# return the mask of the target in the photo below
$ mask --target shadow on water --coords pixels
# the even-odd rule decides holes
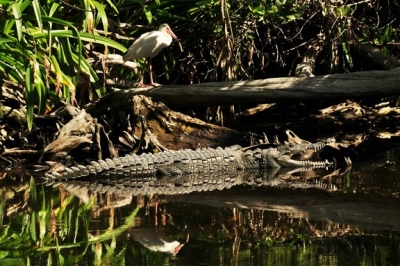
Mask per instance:
[[[400,174],[395,158],[390,157],[383,163],[370,162],[356,164],[347,172],[316,176],[315,173],[300,176],[303,182],[315,184],[324,182],[330,186],[310,188],[276,185],[272,186],[240,184],[227,189],[176,195],[150,195],[144,196],[118,193],[109,186],[101,191],[90,191],[85,183],[63,184],[48,186],[34,181],[28,173],[4,173],[0,183],[1,202],[0,207],[0,265],[400,265]]]

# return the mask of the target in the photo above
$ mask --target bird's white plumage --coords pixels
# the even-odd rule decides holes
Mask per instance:
[[[164,23],[165,24],[161,24],[158,30],[149,32],[141,35],[129,48],[125,55],[123,57],[123,61],[133,60],[141,58],[149,58],[149,62],[148,64],[149,68],[150,84],[155,87],[161,84],[154,83],[152,73],[151,58],[155,57],[161,50],[169,46],[172,42],[172,38],[177,39],[175,35],[172,31],[168,24]],[[141,81],[139,82],[139,86],[144,86],[143,81],[144,72],[143,71]]]
[[[143,246],[153,251],[162,252],[166,252],[171,254],[176,255],[179,251],[189,240],[189,234],[187,237],[186,242],[182,243],[176,241],[167,241],[166,238],[164,229],[148,228],[144,228],[140,229],[136,228],[130,231],[135,241],[139,242]]]
[[[141,58],[154,57],[163,49],[169,46],[172,42],[172,37],[176,38],[172,31],[168,25],[169,24],[163,24],[159,26],[159,30],[157,30],[142,34],[129,48],[127,52],[124,56],[124,61],[137,59]]]

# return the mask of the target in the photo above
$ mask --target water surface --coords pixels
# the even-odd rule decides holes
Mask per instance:
[[[26,173],[6,173],[0,183],[2,196],[0,242],[0,265],[207,265],[400,265],[400,214],[399,203],[400,181],[396,158],[390,158],[390,163],[356,163],[349,172],[338,171],[331,175],[313,176],[301,175],[300,179],[309,184],[320,182],[329,185],[329,189],[273,186],[236,185],[228,189],[177,195],[156,195],[138,196],[95,193],[79,188],[60,185],[55,187],[41,184]]]

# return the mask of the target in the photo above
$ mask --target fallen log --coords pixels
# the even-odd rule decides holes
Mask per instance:
[[[101,100],[107,100],[109,96],[114,100],[120,98],[124,98],[139,94],[151,97],[155,101],[161,101],[167,105],[176,106],[201,106],[233,104],[253,104],[277,102],[285,100],[295,101],[304,100],[376,96],[395,95],[399,94],[400,85],[400,68],[387,71],[370,71],[310,77],[298,77],[276,78],[265,79],[261,80],[207,83],[192,85],[181,85],[177,86],[167,85],[155,88],[151,87],[119,90],[106,96]],[[116,84],[114,80],[111,83]]]

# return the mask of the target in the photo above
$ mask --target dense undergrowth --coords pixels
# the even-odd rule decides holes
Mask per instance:
[[[60,98],[76,104],[81,103],[84,96],[94,100],[108,92],[104,81],[105,77],[132,78],[132,71],[120,66],[104,69],[95,69],[88,62],[95,52],[123,54],[134,39],[144,32],[143,25],[149,25],[146,30],[152,29],[165,22],[169,23],[183,44],[184,52],[179,53],[177,46],[172,46],[156,59],[155,67],[159,80],[165,84],[188,84],[212,81],[245,80],[294,75],[295,68],[302,60],[309,46],[319,39],[319,50],[315,66],[315,74],[337,73],[383,67],[370,62],[366,64],[355,48],[360,43],[374,44],[385,56],[396,55],[399,51],[399,2],[395,0],[387,1],[372,0],[368,1],[267,1],[263,0],[243,1],[186,1],[178,0],[156,1],[120,0],[78,1],[2,0],[0,10],[0,76],[2,80],[8,80],[21,84],[25,93],[28,128],[32,128],[33,115],[47,113]]]

